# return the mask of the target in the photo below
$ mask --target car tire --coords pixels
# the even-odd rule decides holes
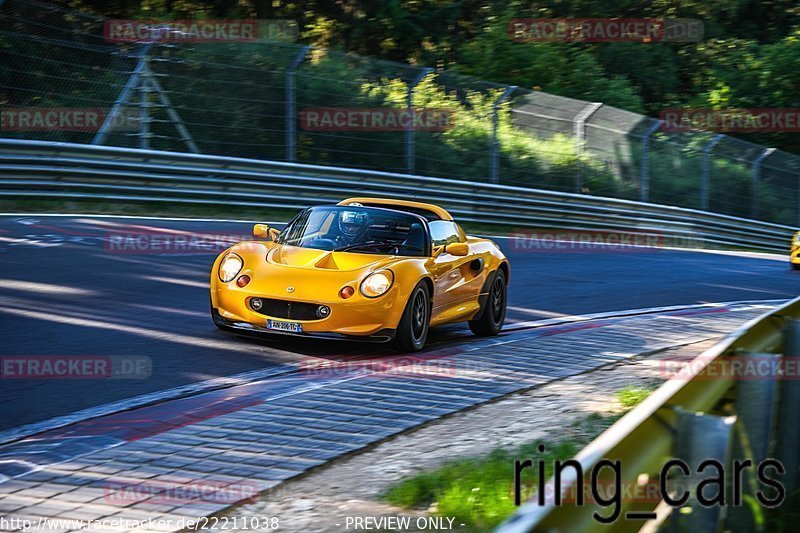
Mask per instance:
[[[418,352],[424,347],[429,329],[430,317],[430,295],[425,282],[420,282],[415,287],[410,295],[394,336],[394,349],[399,353],[407,353]]]
[[[505,275],[503,271],[498,269],[495,274],[489,289],[489,293],[485,303],[485,308],[478,319],[468,322],[469,328],[475,335],[484,337],[497,335],[502,329],[506,314],[507,288]]]
[[[794,270],[800,270],[800,264],[792,263],[790,263],[791,268]]]

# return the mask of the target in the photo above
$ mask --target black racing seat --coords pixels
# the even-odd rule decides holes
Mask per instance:
[[[421,252],[424,252],[425,238],[425,231],[421,223],[416,222],[411,224],[406,238],[402,244],[404,246],[414,248]]]

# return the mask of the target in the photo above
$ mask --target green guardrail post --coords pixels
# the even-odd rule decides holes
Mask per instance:
[[[735,409],[737,414],[736,435],[733,448],[733,459],[737,461],[751,460],[753,467],[743,470],[741,478],[741,493],[744,499],[741,506],[731,505],[726,520],[726,530],[733,532],[753,531],[760,520],[758,512],[748,506],[747,501],[755,503],[756,494],[760,487],[756,472],[757,465],[769,456],[772,443],[772,431],[776,413],[777,385],[775,372],[781,360],[781,356],[777,354],[744,352],[731,360],[731,365],[738,364],[738,369],[731,366],[730,371],[736,381],[736,396]]]
[[[739,439],[744,448],[745,457],[757,462],[762,461],[768,457],[770,445],[772,424],[775,415],[776,379],[769,377],[773,370],[779,366],[781,355],[764,353],[744,353],[735,359],[731,364],[739,363],[739,370],[731,369],[737,376],[738,393],[736,403],[736,411],[740,425],[746,436],[746,440]]]
[[[694,531],[713,532],[718,531],[721,518],[722,507],[718,505],[704,506],[697,500],[698,487],[704,478],[717,475],[716,467],[706,462],[713,461],[723,465],[723,470],[729,462],[733,428],[736,418],[731,416],[726,417],[690,412],[677,407],[675,457],[684,461],[688,466],[691,472],[688,476],[679,478],[673,487],[680,492],[687,491],[690,496],[685,505],[673,510],[669,520],[667,530],[671,533]],[[700,495],[710,501],[717,497],[725,488],[705,483],[700,489]],[[672,485],[667,483],[668,489]]]
[[[800,473],[800,417],[797,410],[800,405],[800,377],[797,372],[800,368],[800,320],[789,320],[786,325],[784,340],[783,373],[779,386],[778,401],[778,411],[775,429],[776,440],[775,445],[774,457],[784,465],[785,473],[783,480],[787,495],[793,494],[798,488]]]

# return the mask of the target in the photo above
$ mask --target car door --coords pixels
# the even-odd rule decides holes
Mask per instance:
[[[459,313],[459,308],[465,301],[475,301],[480,290],[480,272],[476,272],[470,264],[476,259],[471,252],[465,256],[457,256],[450,254],[445,251],[433,260],[431,270],[434,280],[434,291],[432,307],[432,320],[447,317],[455,318]],[[453,221],[436,220],[429,223],[432,244],[434,248],[457,242],[466,242],[463,232]]]

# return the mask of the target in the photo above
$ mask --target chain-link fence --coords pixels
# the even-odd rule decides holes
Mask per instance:
[[[665,133],[658,120],[612,107],[483,81],[460,75],[305,46],[297,43],[256,40],[200,42],[111,42],[103,36],[106,19],[33,0],[0,0],[0,107],[4,115],[0,136],[194,152],[419,174],[632,199],[707,210],[785,224],[800,224],[800,157],[723,135],[698,132]],[[23,124],[20,119],[77,109],[97,110],[99,119],[89,124]],[[447,118],[431,127],[402,121],[417,114]]]

